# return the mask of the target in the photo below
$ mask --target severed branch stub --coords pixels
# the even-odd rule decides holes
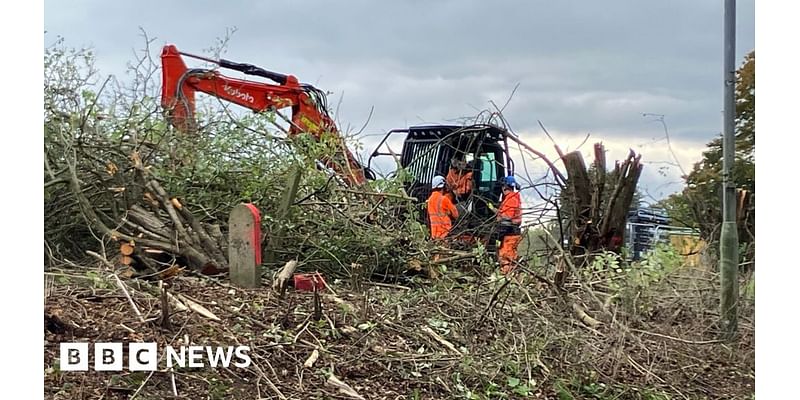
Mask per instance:
[[[273,282],[273,289],[280,294],[280,297],[283,297],[286,289],[293,276],[293,274],[298,264],[298,260],[289,260],[283,267],[276,276]]]
[[[313,313],[313,317],[314,321],[320,321],[322,318],[322,307],[321,300],[319,294],[319,289],[318,287],[317,276],[312,277],[314,283],[313,286],[314,309]]]
[[[160,295],[161,309],[161,315],[160,324],[163,329],[171,330],[170,313],[169,301],[167,292],[168,284],[163,281],[159,281],[159,287],[161,291]]]

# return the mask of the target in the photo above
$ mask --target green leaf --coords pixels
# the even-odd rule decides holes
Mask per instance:
[[[507,383],[509,387],[513,388],[517,387],[520,383],[520,379],[513,377],[509,377]]]
[[[523,384],[523,385],[517,387],[513,389],[513,392],[522,396],[526,396],[530,394],[530,389],[527,384]]]

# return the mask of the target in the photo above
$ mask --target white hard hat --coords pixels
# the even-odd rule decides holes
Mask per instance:
[[[445,179],[443,176],[437,175],[438,176],[434,176],[432,182],[432,186],[431,184],[432,189],[444,188],[446,183]]]

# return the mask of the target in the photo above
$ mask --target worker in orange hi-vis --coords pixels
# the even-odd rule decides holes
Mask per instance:
[[[452,229],[453,223],[458,217],[459,213],[451,198],[452,194],[448,193],[444,176],[436,175],[432,181],[432,192],[427,201],[427,208],[432,239],[440,245],[446,247],[446,239]],[[435,269],[430,268],[428,272],[429,277],[434,278],[438,275]],[[432,259],[437,262],[441,257],[437,252]]]
[[[450,197],[447,194],[445,178],[437,174],[432,181],[432,191],[430,196],[427,201],[427,208],[431,232],[431,237],[435,240],[444,240],[452,229],[453,221],[458,218],[458,211]]]
[[[451,199],[456,200],[462,200],[472,192],[473,188],[473,172],[469,168],[469,164],[464,160],[454,158],[451,163],[446,179],[447,185],[452,192]]]
[[[513,176],[507,176],[502,181],[502,185],[503,197],[496,217],[499,224],[499,232],[501,243],[498,254],[501,271],[504,275],[511,273],[516,268],[517,254],[517,248],[521,240],[521,228],[522,216],[521,197],[518,191],[519,187]]]

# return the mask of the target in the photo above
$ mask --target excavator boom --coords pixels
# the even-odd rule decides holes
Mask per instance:
[[[360,185],[366,182],[364,169],[346,146],[333,121],[328,114],[325,94],[313,86],[299,83],[296,77],[273,72],[248,64],[237,63],[226,60],[213,60],[180,52],[174,45],[166,45],[162,51],[162,94],[161,103],[171,124],[181,131],[190,132],[195,131],[195,95],[198,91],[259,112],[291,108],[292,114],[288,133],[291,138],[306,131],[319,141],[325,133],[332,135],[340,141],[333,159],[321,160],[325,166],[331,168],[349,184]],[[239,71],[249,75],[261,76],[273,80],[276,84],[244,80],[224,76],[215,70],[199,69],[188,69],[181,55],[197,58],[216,63],[222,67]]]

